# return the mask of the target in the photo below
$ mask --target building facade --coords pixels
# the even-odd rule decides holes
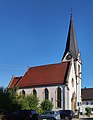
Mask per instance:
[[[28,95],[32,94],[36,95],[39,99],[41,101],[48,99],[52,101],[54,106],[53,105],[53,110],[66,109],[72,110],[74,111],[79,109],[80,108],[81,98],[81,60],[80,51],[79,53],[76,37],[73,23],[72,16],[70,18],[70,22],[68,34],[67,39],[66,46],[64,54],[60,63],[54,64],[44,65],[42,66],[30,67],[26,73],[21,77],[15,77],[13,76],[8,86],[8,88],[16,87],[20,88],[18,90],[18,94],[23,94]]]
[[[93,113],[93,88],[83,88],[81,89],[82,97],[82,110],[81,111],[84,115],[86,112],[86,110],[84,110],[88,107],[91,108],[91,112]]]

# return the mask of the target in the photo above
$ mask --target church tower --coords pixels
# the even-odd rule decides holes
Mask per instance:
[[[74,64],[75,73],[76,79],[76,93],[77,107],[76,109],[80,109],[81,99],[81,67],[82,63],[80,53],[78,48],[77,39],[76,41],[76,36],[75,32],[74,27],[72,16],[71,14],[69,28],[67,39],[65,51],[62,59],[62,62],[67,61],[69,61],[73,60]]]

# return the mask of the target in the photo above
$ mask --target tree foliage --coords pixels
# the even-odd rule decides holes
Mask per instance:
[[[32,95],[26,95],[28,96],[24,95],[20,95],[18,98],[18,102],[20,105],[22,110],[27,109],[32,109],[37,110],[39,102],[39,99],[36,97]]]
[[[17,96],[13,94],[16,94],[16,90],[15,92],[12,90],[7,91],[7,89],[5,89],[2,87],[0,87],[0,113],[10,111],[12,111],[16,109],[19,109],[20,107],[17,102],[15,98]]]
[[[86,111],[86,115],[90,117],[91,113],[91,108],[90,107],[86,107],[85,109]]]
[[[17,88],[13,88],[8,90],[3,88],[4,87],[0,87],[0,113],[13,111],[18,110],[30,109],[34,109],[37,110],[39,102],[39,99],[37,97],[30,95],[29,96],[25,95],[18,95],[17,92]]]
[[[41,108],[44,112],[47,111],[51,111],[53,107],[53,103],[49,100],[45,100],[41,102]]]

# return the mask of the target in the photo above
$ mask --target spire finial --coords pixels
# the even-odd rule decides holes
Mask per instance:
[[[71,19],[72,17],[72,7],[71,9]]]

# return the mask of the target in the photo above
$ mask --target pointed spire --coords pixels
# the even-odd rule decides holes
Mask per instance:
[[[72,7],[71,9],[71,18],[72,16]]]
[[[64,54],[62,60],[63,60],[67,53],[70,53],[71,54],[73,58],[77,59],[78,52],[79,52],[76,38],[74,27],[72,18],[72,14],[71,12],[70,22],[68,34],[66,46]]]

